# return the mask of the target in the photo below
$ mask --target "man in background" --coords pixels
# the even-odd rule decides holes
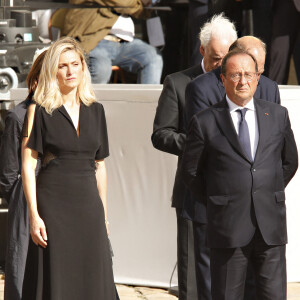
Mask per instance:
[[[186,123],[184,118],[185,98],[185,89],[188,83],[197,76],[218,67],[232,42],[236,41],[237,35],[234,24],[221,14],[215,16],[210,20],[201,28],[200,35],[201,44],[200,51],[203,56],[201,64],[180,72],[175,73],[167,76],[164,82],[164,86],[159,100],[153,127],[152,142],[154,147],[162,151],[173,154],[178,156],[178,166],[180,163],[186,138]],[[197,276],[195,279],[193,233],[192,222],[186,218],[191,219],[193,214],[190,208],[191,197],[190,193],[176,173],[172,199],[172,207],[176,207],[177,223],[177,251],[179,294],[179,300],[192,300],[196,299],[207,300],[211,300],[210,289],[210,283],[209,260],[207,248],[197,244],[196,269]],[[201,218],[204,223],[206,222],[205,211]],[[203,245],[205,237],[203,235]],[[198,291],[197,295],[196,286]]]
[[[270,62],[269,77],[274,80],[279,84],[287,84],[289,73],[291,56],[292,56],[297,40],[300,34],[300,0],[285,0],[287,1],[273,0],[273,13],[272,36],[270,51]],[[297,65],[296,68],[300,68]]]
[[[82,0],[69,0],[71,4],[95,3],[104,6],[112,6],[108,8],[90,9],[73,9],[68,11],[66,15],[62,34],[66,36],[70,36],[78,40],[83,48],[89,55],[89,67],[93,83],[107,83],[111,77],[112,65],[116,65],[129,72],[137,74],[137,83],[148,84],[160,84],[163,63],[161,56],[155,48],[146,43],[141,40],[134,38],[135,30],[131,16],[136,18],[149,17],[152,11],[147,11],[144,7],[151,4],[152,0],[117,0],[113,1],[99,0],[88,1]]]

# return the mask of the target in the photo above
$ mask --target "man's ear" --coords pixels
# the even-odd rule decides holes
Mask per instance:
[[[201,44],[200,48],[200,52],[203,57],[205,56],[205,49]]]
[[[224,84],[225,78],[223,74],[220,74],[220,77],[222,81],[224,87]]]
[[[257,73],[257,80],[258,82],[262,73]]]

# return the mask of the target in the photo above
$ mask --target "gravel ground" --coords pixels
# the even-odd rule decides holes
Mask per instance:
[[[167,291],[163,289],[143,287],[137,287],[122,285],[117,285],[117,289],[119,293],[120,300],[175,300],[179,298],[171,295]],[[300,283],[288,283],[288,295],[287,300],[300,300]],[[0,274],[0,300],[3,300],[4,280],[4,276]]]

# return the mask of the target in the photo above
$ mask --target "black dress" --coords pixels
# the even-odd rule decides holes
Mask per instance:
[[[31,134],[28,141],[28,147],[37,151],[43,155],[45,161],[37,180],[37,202],[39,215],[45,223],[48,237],[48,244],[46,248],[38,247],[31,241],[27,260],[23,290],[23,300],[115,300],[115,286],[113,280],[112,265],[105,223],[104,209],[98,192],[95,174],[95,160],[103,159],[109,155],[105,115],[102,105],[94,102],[91,106],[80,105],[79,136],[64,106],[57,109],[50,115],[41,106],[36,106],[34,122]]]

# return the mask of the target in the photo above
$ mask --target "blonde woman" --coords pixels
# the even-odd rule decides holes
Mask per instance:
[[[24,190],[29,210],[31,241],[27,262],[23,287],[23,300],[85,300],[115,300],[115,291],[106,225],[107,216],[106,207],[106,170],[104,160],[109,154],[105,116],[103,106],[97,102],[91,87],[90,77],[82,51],[76,41],[71,38],[64,38],[54,43],[46,53],[34,99],[37,104],[28,108],[28,135],[23,138],[23,162],[22,169]],[[42,167],[36,182],[34,174],[39,152],[42,156]]]

